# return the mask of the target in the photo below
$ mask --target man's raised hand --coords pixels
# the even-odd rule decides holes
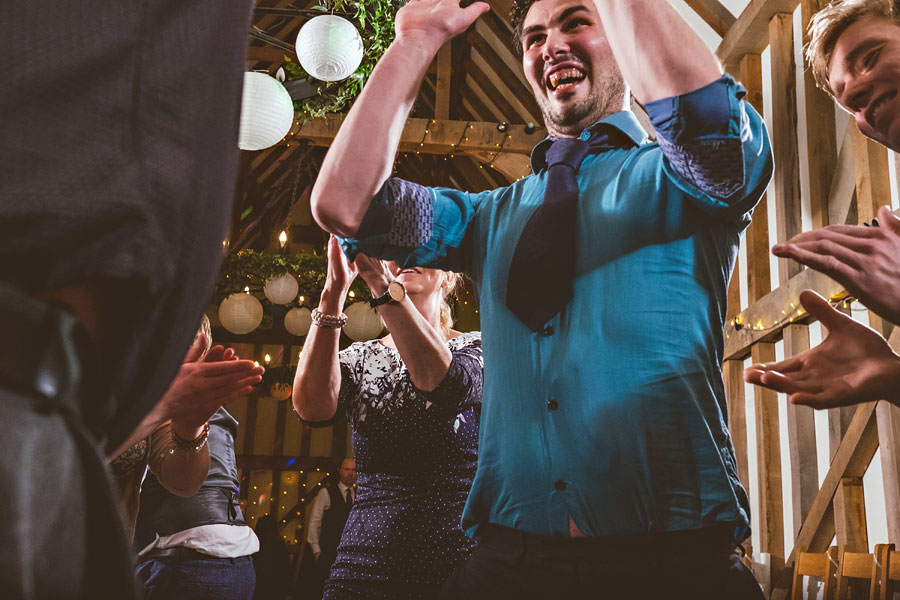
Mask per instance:
[[[460,0],[411,0],[398,11],[395,20],[395,30],[398,39],[409,38],[436,43],[438,47],[464,31],[480,16],[491,8],[487,2],[476,2],[464,8],[460,7]]]

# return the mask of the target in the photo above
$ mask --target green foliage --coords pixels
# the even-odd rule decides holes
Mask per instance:
[[[295,102],[295,109],[303,119],[324,117],[328,113],[338,112],[344,109],[358,96],[376,64],[395,37],[394,20],[396,12],[405,2],[401,0],[332,0],[329,6],[314,6],[313,10],[320,10],[325,14],[335,11],[352,14],[351,20],[360,32],[363,41],[364,55],[361,63],[357,70],[345,80],[331,84],[322,82],[317,95]],[[291,79],[311,79],[297,62],[285,57],[285,69]]]
[[[326,280],[327,258],[323,255],[307,252],[302,252],[291,255],[276,253],[267,253],[250,250],[244,250],[228,256],[224,259],[215,288],[214,300],[216,304],[232,293],[243,291],[245,287],[249,287],[251,291],[261,297],[264,307],[271,304],[261,294],[267,279],[289,273],[297,279],[299,286],[299,296],[304,296],[306,305],[312,307],[317,304]],[[354,293],[354,297],[347,300],[367,300],[371,298],[368,288],[360,278],[353,282],[351,289]]]

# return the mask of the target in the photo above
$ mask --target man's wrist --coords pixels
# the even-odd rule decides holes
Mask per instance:
[[[392,43],[389,49],[396,48],[395,52],[402,52],[404,56],[413,57],[417,57],[426,61],[426,66],[431,64],[441,47],[450,40],[441,35],[418,30],[413,32],[407,32],[399,34]]]

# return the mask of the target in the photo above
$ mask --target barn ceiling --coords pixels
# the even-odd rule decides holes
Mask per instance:
[[[492,10],[440,52],[428,71],[406,129],[395,165],[395,175],[429,185],[444,186],[476,192],[503,186],[528,173],[528,154],[532,145],[544,136],[540,114],[511,43],[512,35],[508,17],[512,0],[490,0]],[[231,230],[230,252],[246,248],[261,250],[277,248],[276,237],[282,229],[287,230],[290,250],[321,248],[327,237],[310,218],[308,190],[326,150],[340,123],[341,115],[326,120],[298,121],[283,142],[265,150],[254,152],[242,151]],[[302,25],[313,15],[314,0],[258,0],[250,33],[248,68],[275,74],[287,55],[295,61],[294,42]],[[670,0],[714,48],[736,21],[734,11],[746,6],[747,0]]]

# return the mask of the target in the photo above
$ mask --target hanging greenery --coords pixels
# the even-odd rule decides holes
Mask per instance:
[[[394,20],[396,12],[406,2],[402,0],[331,0],[328,6],[320,5],[312,7],[313,10],[319,10],[326,14],[336,11],[354,15],[350,20],[357,26],[363,41],[364,54],[361,64],[353,74],[343,81],[332,84],[321,82],[317,95],[294,102],[295,108],[301,118],[322,118],[328,113],[339,112],[348,106],[350,102],[358,96],[376,64],[395,37]],[[289,79],[311,79],[310,75],[305,72],[299,63],[285,56],[285,69],[289,75]]]
[[[226,297],[233,293],[244,291],[247,287],[262,300],[264,307],[271,304],[262,294],[267,279],[289,273],[297,279],[299,287],[298,297],[304,297],[304,302],[294,301],[293,305],[304,304],[310,307],[316,306],[326,280],[327,260],[326,256],[311,252],[302,252],[291,254],[258,252],[253,250],[243,250],[226,257],[219,272],[213,299],[217,305]],[[371,299],[369,289],[361,279],[357,278],[351,286],[352,296],[347,298],[349,302]]]

